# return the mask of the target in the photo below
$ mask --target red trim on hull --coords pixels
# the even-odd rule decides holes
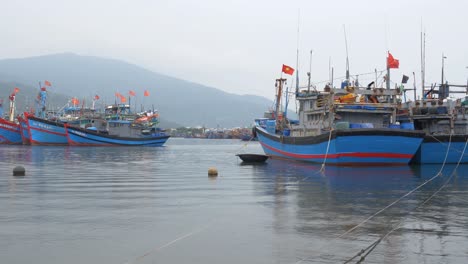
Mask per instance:
[[[322,154],[296,154],[279,150],[268,145],[264,143],[260,142],[261,145],[273,151],[289,157],[303,159],[313,159],[326,158],[324,157],[331,158],[349,157],[366,158],[392,158],[410,159],[414,156],[410,154],[388,153],[380,153],[358,152],[349,153],[329,154],[328,155]]]
[[[30,131],[31,129],[34,130],[39,131],[44,133],[53,134],[66,137],[66,133],[61,133],[52,131],[39,128],[34,127],[30,127]]]
[[[33,140],[30,140],[30,145],[43,146],[66,146],[69,144],[65,143],[45,143]]]

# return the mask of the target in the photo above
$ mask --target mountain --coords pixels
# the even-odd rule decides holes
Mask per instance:
[[[143,102],[145,108],[150,108],[154,106],[160,112],[162,119],[185,126],[228,127],[249,126],[255,118],[262,116],[264,111],[272,105],[272,101],[260,96],[231,94],[214,88],[153,72],[138,66],[117,60],[88,56],[82,56],[70,53],[59,54],[16,59],[8,59],[0,60],[0,81],[22,83],[29,87],[38,86],[38,82],[48,80],[53,84],[48,90],[50,94],[59,94],[69,98],[74,97],[91,99],[95,94],[99,95],[102,101],[109,103],[114,103],[116,92],[126,95],[130,89],[137,92],[137,96],[131,98],[131,105],[136,104],[139,111]],[[143,90],[148,90],[150,94],[147,98],[143,96]],[[29,95],[34,98],[37,92],[33,92]],[[52,103],[60,105],[58,101]]]

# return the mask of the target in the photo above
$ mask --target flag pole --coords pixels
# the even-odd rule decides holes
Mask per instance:
[[[386,61],[387,68],[387,72],[386,85],[386,89],[389,90],[390,88],[390,68],[388,62],[389,54],[390,54],[388,50],[387,59],[387,63]]]

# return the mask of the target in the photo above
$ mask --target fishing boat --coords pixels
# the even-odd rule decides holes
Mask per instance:
[[[31,114],[25,113],[26,125],[28,129],[29,139],[31,145],[68,145],[64,123],[48,120],[44,118],[37,117]]]
[[[341,88],[334,88],[327,84],[322,92],[315,89],[300,90],[296,85],[296,97],[299,107],[299,122],[290,122],[280,107],[283,87],[287,79],[281,78],[276,80],[276,105],[274,113],[274,119],[268,118],[263,126],[257,123],[255,131],[261,145],[266,154],[273,157],[302,161],[340,165],[355,165],[408,164],[414,156],[423,140],[425,132],[410,129],[413,124],[406,124],[402,127],[395,125],[397,111],[399,107],[397,98],[401,95],[399,89],[372,88],[372,83],[367,87],[351,86],[348,78],[342,82]],[[380,98],[377,103],[375,98]]]
[[[167,141],[170,136],[157,127],[159,114],[152,111],[147,111],[131,118],[127,114],[120,117],[115,116],[108,112],[107,119],[95,122],[96,126],[89,126],[85,128],[74,127],[67,124],[65,126],[68,144],[74,146],[161,146]],[[111,106],[106,109],[113,109]]]
[[[160,131],[152,130],[136,129],[131,127],[131,122],[127,121],[109,121],[109,124],[114,125],[118,125],[122,128],[127,128],[131,131],[135,131],[127,135],[117,134],[112,134],[112,132],[106,131],[102,131],[86,128],[71,127],[66,125],[66,129],[68,144],[72,146],[162,146],[167,141],[170,136]]]
[[[466,151],[466,145],[468,141],[468,120],[467,122],[468,113],[466,105],[468,105],[468,95],[463,102],[460,98],[453,98],[447,97],[448,95],[441,92],[441,86],[438,90],[432,89],[432,96],[409,104],[410,111],[408,116],[414,123],[415,129],[425,132],[425,136],[420,148],[413,161],[414,163],[425,164],[450,163],[468,163],[468,154]],[[446,89],[451,89],[447,83]],[[459,85],[466,89],[467,86]]]
[[[403,109],[403,114],[399,115],[398,120],[413,122],[416,130],[424,131],[426,134],[420,148],[411,163],[423,164],[468,163],[468,155],[466,151],[466,146],[468,142],[468,84],[464,85],[449,83],[444,79],[444,61],[446,57],[442,53],[442,63],[441,80],[440,84],[432,84],[426,87],[425,82],[424,50],[423,39],[421,37],[422,45],[422,49],[421,56],[422,60],[421,71],[421,86],[422,86],[420,99],[405,103]],[[414,80],[414,97],[416,100],[416,85]],[[464,94],[466,98],[460,98],[459,94]]]
[[[21,144],[22,140],[20,130],[20,125],[16,122],[14,117],[15,113],[15,105],[16,95],[19,91],[19,88],[14,88],[13,92],[9,95],[10,106],[9,111],[8,120],[3,118],[3,113],[0,114],[0,144]],[[0,106],[1,110],[3,108]]]

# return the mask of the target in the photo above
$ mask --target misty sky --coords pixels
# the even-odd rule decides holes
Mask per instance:
[[[345,75],[346,54],[343,25],[346,27],[351,75],[358,75],[361,83],[367,83],[374,79],[374,74],[360,75],[385,69],[385,57],[388,49],[400,62],[400,69],[392,70],[392,81],[400,82],[402,74],[411,76],[414,71],[420,86],[420,42],[421,20],[426,33],[426,84],[440,82],[442,52],[447,57],[445,61],[446,77],[449,82],[466,84],[468,73],[468,0],[442,1],[405,1],[401,0],[383,1],[370,0],[338,1],[318,1],[238,0],[234,1],[212,0],[185,1],[181,0],[83,0],[77,1],[55,0],[28,1],[18,0],[12,1],[0,0],[0,30],[1,34],[0,59],[34,56],[65,52],[119,59],[142,66],[153,71],[214,87],[237,94],[254,94],[272,98],[274,93],[274,79],[279,77],[282,63],[296,68],[296,57],[298,13],[300,13],[299,55],[301,85],[306,84],[310,50],[314,50],[312,62],[312,82],[321,82],[329,79],[329,57],[337,77]],[[407,85],[412,86],[412,77]]]

